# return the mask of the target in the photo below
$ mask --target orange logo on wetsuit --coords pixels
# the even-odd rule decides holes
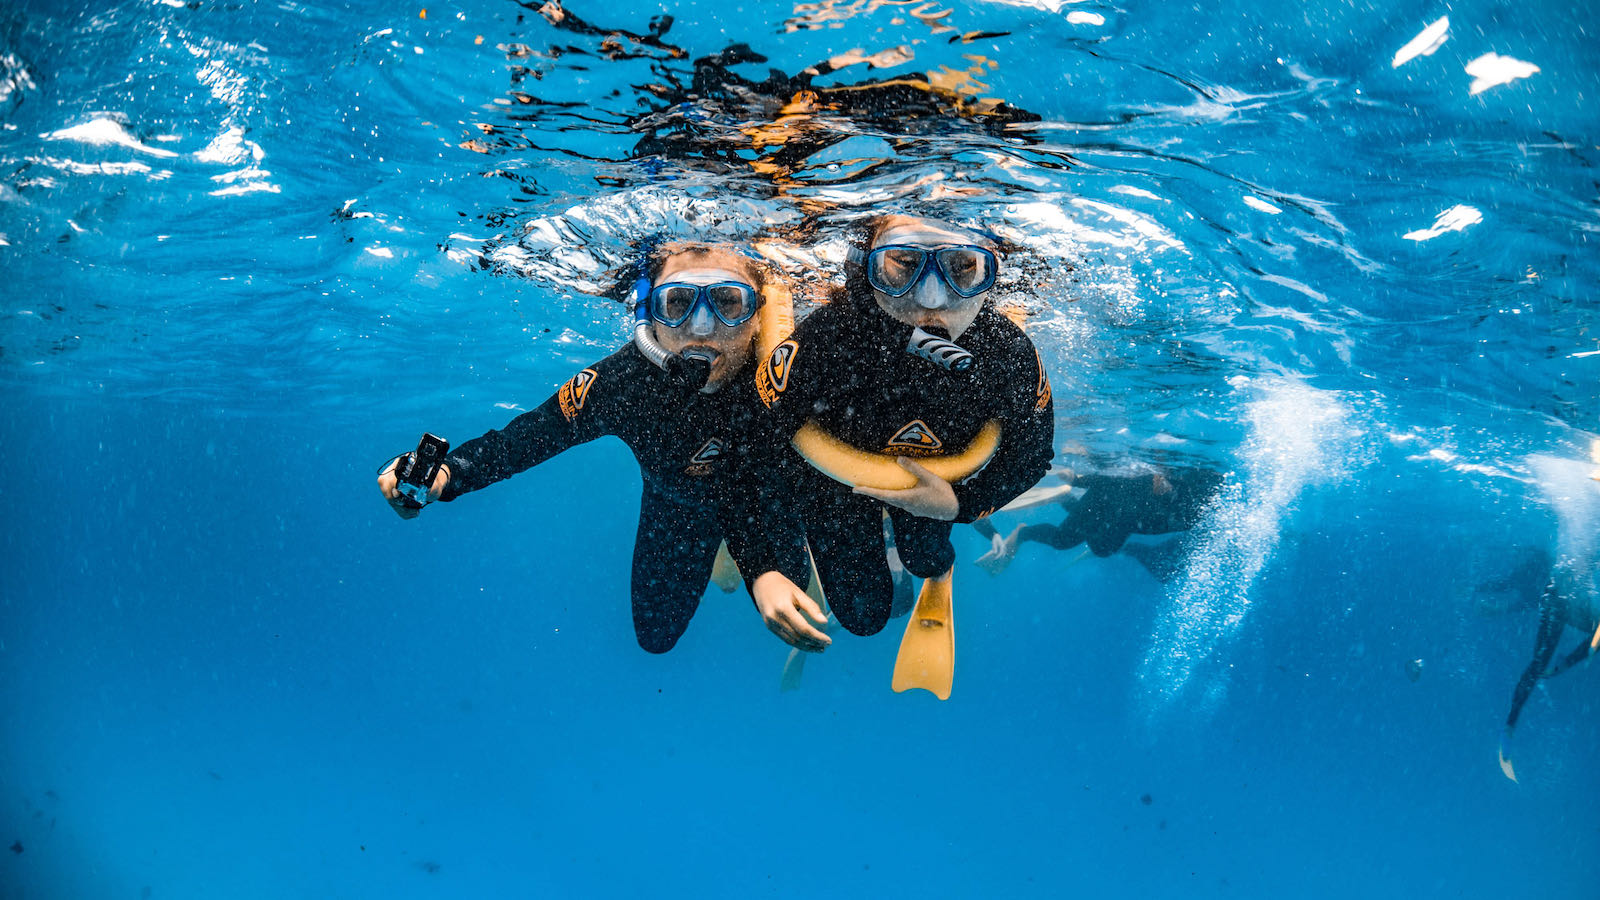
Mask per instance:
[[[581,371],[561,387],[558,392],[558,404],[564,416],[569,422],[575,420],[579,412],[583,409],[589,390],[598,376],[597,370],[587,368]]]
[[[758,394],[765,405],[769,407],[776,402],[777,398],[786,388],[787,382],[798,347],[796,340],[790,339],[782,342],[775,347],[765,365],[758,368],[756,381]]]
[[[724,444],[716,437],[712,437],[705,442],[690,460],[688,465],[682,470],[685,474],[693,476],[703,476],[711,473],[713,463],[722,456],[725,450]]]
[[[1036,387],[1036,410],[1043,410],[1049,403],[1052,397],[1052,389],[1046,372],[1038,353],[1035,349],[1036,362],[1038,369],[1038,379]]]
[[[892,451],[896,450],[907,451],[906,455],[930,455],[942,449],[943,443],[923,420],[917,419],[901,428],[890,440],[886,446],[886,450]]]

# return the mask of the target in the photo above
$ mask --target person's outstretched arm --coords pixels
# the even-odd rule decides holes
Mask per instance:
[[[540,406],[513,419],[505,428],[490,431],[455,448],[444,457],[440,470],[429,490],[430,499],[449,501],[509,477],[538,464],[572,446],[590,441],[611,432],[609,423],[622,401],[626,353],[632,352],[626,348],[606,360],[579,372]],[[414,518],[421,508],[402,504],[392,466],[379,475],[379,489],[402,518]]]

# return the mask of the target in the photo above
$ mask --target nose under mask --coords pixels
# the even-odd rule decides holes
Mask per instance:
[[[948,308],[950,298],[944,286],[931,278],[926,278],[913,291],[914,300],[918,307],[928,310],[938,310]]]
[[[694,311],[690,323],[690,333],[695,336],[709,336],[714,332],[715,322],[712,312],[703,305],[698,305]]]

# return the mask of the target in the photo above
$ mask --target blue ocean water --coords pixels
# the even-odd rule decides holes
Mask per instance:
[[[1600,230],[1600,47],[1588,3],[1182,6],[1142,2],[452,3],[17,2],[0,9],[0,380],[5,386],[0,686],[0,897],[936,896],[1441,897],[1583,895],[1600,842],[1594,665],[1542,682],[1521,717],[1514,784],[1495,762],[1500,726],[1533,645],[1543,558],[1593,572],[1600,521],[1600,317],[1594,237]],[[1083,560],[1031,546],[999,577],[970,566],[987,542],[957,529],[959,666],[950,701],[888,690],[899,625],[808,660],[800,691],[778,691],[785,653],[740,594],[709,593],[683,642],[660,658],[635,647],[625,598],[640,479],[625,447],[605,440],[407,523],[373,490],[372,469],[429,429],[459,442],[505,421],[626,340],[622,306],[602,295],[646,234],[710,235],[772,244],[806,304],[836,273],[843,227],[873,210],[943,196],[1016,243],[1000,293],[1021,309],[1054,381],[1060,464],[1097,470],[1206,465],[1229,477],[1165,583],[1125,556]],[[915,83],[848,111],[796,97],[805,69],[822,100]],[[1004,512],[1003,526],[1055,516]]]

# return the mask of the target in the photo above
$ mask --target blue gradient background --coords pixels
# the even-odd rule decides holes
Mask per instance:
[[[1162,625],[1179,597],[1124,556],[1078,564],[1032,547],[999,579],[962,565],[955,580],[960,661],[951,700],[889,692],[899,624],[873,640],[840,635],[792,694],[777,691],[784,654],[741,594],[710,593],[678,649],[656,658],[634,646],[625,595],[640,481],[625,447],[608,439],[404,523],[373,492],[372,468],[428,428],[463,441],[543,399],[571,370],[622,341],[614,308],[468,270],[438,252],[458,217],[505,205],[504,188],[477,176],[481,160],[415,124],[456,102],[478,107],[506,90],[502,64],[463,72],[467,52],[375,57],[356,38],[381,26],[423,27],[351,5],[225,8],[204,3],[188,26],[272,46],[276,69],[253,76],[275,123],[251,126],[284,192],[208,201],[212,170],[180,167],[166,183],[64,178],[56,191],[15,188],[48,149],[39,136],[114,107],[197,148],[215,128],[184,125],[194,78],[137,66],[133,47],[184,11],[131,1],[85,12],[29,2],[0,17],[39,85],[5,112],[5,300],[0,502],[0,844],[0,898],[788,896],[1583,897],[1600,844],[1600,704],[1592,665],[1541,686],[1521,719],[1518,785],[1497,771],[1494,742],[1535,633],[1533,612],[1485,616],[1471,603],[1476,583],[1505,571],[1516,546],[1553,546],[1556,520],[1527,479],[1474,476],[1384,434],[1409,434],[1503,468],[1539,451],[1580,458],[1600,414],[1592,349],[1595,194],[1587,167],[1559,154],[1517,172],[1499,165],[1542,128],[1593,147],[1596,52],[1586,5],[1307,9],[1303,23],[1268,21],[1260,3],[1211,24],[1151,4],[1095,5],[1146,58],[1222,82],[1251,83],[1242,47],[1298,48],[1304,65],[1380,82],[1397,45],[1447,11],[1458,29],[1440,53],[1466,56],[1471,27],[1500,28],[1501,48],[1545,69],[1440,128],[1434,157],[1392,163],[1401,196],[1365,204],[1303,128],[1353,135],[1382,169],[1387,139],[1431,87],[1389,88],[1391,104],[1332,124],[1268,111],[1250,125],[1195,126],[1188,141],[1237,148],[1236,172],[1334,203],[1382,267],[1359,280],[1305,250],[1288,271],[1341,303],[1394,319],[1339,318],[1235,358],[1235,371],[1304,381],[1345,399],[1354,443],[1334,443],[1272,520],[1266,566],[1238,598],[1242,625],[1200,648],[1174,645]],[[881,19],[853,19],[845,32],[778,33],[789,6],[691,4],[671,38],[702,53],[748,39],[789,70],[873,38]],[[1251,275],[1242,236],[1171,214],[1203,286],[1221,270],[1252,297],[1275,288]],[[1249,478],[1298,468],[1239,438],[1258,433],[1245,400],[1218,415],[1213,463]],[[1497,220],[1421,250],[1394,240],[1462,196],[1498,199]],[[1096,91],[1028,92],[1035,68],[1010,64],[995,88],[1052,120],[1100,116]],[[1209,660],[1196,680],[1215,691],[1166,701],[1148,679],[1150,655],[1193,650]],[[541,214],[582,199],[593,174],[575,161],[547,172]],[[523,8],[483,1],[428,11],[494,35]],[[1104,67],[1105,94],[1148,87],[1102,53],[1060,63]],[[1541,287],[1506,282],[1532,256],[1571,262]],[[1038,29],[1026,12],[993,5],[966,23]],[[291,128],[289,110],[360,123],[348,132]],[[348,196],[388,218],[331,221]],[[394,261],[361,254],[391,224]],[[984,552],[976,533],[957,529],[960,559]],[[1123,371],[1097,386],[1137,392],[1139,373]],[[378,90],[378,113],[356,111],[353,92]],[[119,95],[124,69],[157,83]],[[616,11],[637,30],[659,6]],[[1070,383],[1070,348],[1045,353]],[[526,325],[576,337],[527,342]],[[1438,77],[1466,97],[1459,64]]]

